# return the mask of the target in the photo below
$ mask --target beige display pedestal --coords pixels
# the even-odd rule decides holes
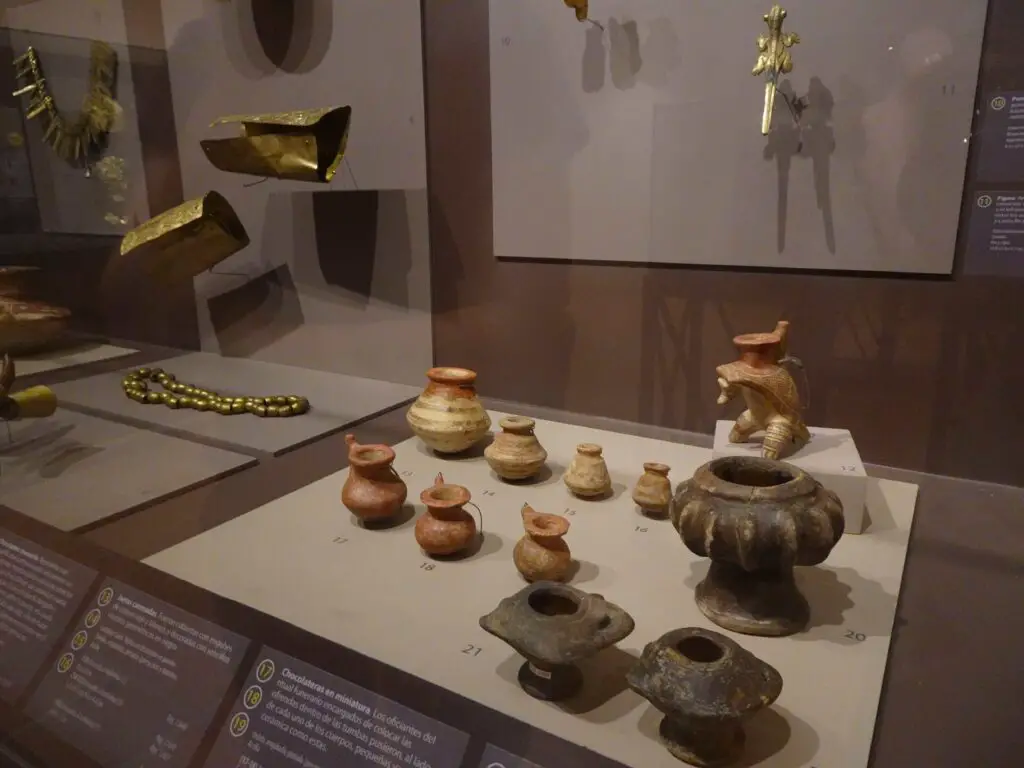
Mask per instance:
[[[423,556],[414,540],[412,518],[391,530],[366,530],[358,525],[338,499],[347,469],[148,559],[149,564],[226,597],[251,606],[635,768],[676,768],[679,764],[658,742],[659,713],[625,686],[624,675],[645,644],[672,629],[690,626],[714,627],[696,608],[692,590],[706,572],[707,562],[689,553],[669,523],[641,517],[629,496],[646,460],[670,464],[674,481],[683,480],[711,457],[711,450],[539,420],[536,433],[549,452],[549,470],[534,485],[509,485],[495,478],[478,450],[469,458],[441,459],[414,439],[396,446],[396,468],[407,480],[416,515],[424,513],[417,496],[441,470],[447,481],[467,486],[482,510],[486,535],[478,552],[464,560],[439,562]],[[871,479],[868,500],[873,523],[870,535],[843,538],[823,567],[798,569],[798,581],[813,608],[811,625],[806,633],[786,639],[730,636],[781,671],[786,684],[777,704],[748,723],[746,756],[738,765],[778,768],[865,768],[869,753],[917,493],[916,485]],[[568,514],[572,526],[566,538],[580,564],[574,585],[601,594],[628,610],[637,622],[634,634],[584,665],[585,686],[577,698],[558,705],[529,698],[515,682],[522,659],[505,644],[481,630],[477,619],[524,585],[511,561],[512,548],[523,532],[519,511],[525,501],[541,511]],[[601,443],[615,485],[612,498],[591,502],[573,499],[559,479],[580,441]]]

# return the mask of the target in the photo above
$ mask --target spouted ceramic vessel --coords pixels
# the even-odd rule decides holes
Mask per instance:
[[[382,444],[372,445],[359,445],[353,435],[349,434],[345,438],[349,448],[349,472],[342,489],[341,498],[343,504],[359,519],[369,524],[385,521],[396,516],[407,498],[407,487],[394,469],[395,452],[391,447]]]
[[[563,539],[569,528],[571,523],[563,516],[536,512],[529,504],[524,504],[521,511],[525,533],[516,545],[513,552],[513,561],[521,575],[529,582],[544,581],[566,581],[571,573],[573,562],[569,547]]]
[[[447,556],[462,553],[469,549],[475,541],[478,531],[474,517],[463,507],[472,500],[469,490],[459,485],[445,483],[443,476],[439,473],[436,477],[434,485],[422,492],[420,497],[427,510],[417,521],[415,527],[415,539],[425,553],[432,556]]]

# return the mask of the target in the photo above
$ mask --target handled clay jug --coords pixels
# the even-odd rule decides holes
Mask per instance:
[[[524,504],[521,511],[525,533],[516,545],[513,552],[513,561],[521,575],[529,582],[542,581],[567,581],[573,564],[570,550],[563,538],[570,528],[569,520],[561,516],[536,512],[529,504]]]
[[[465,551],[473,544],[478,531],[476,523],[471,514],[464,509],[464,505],[470,503],[471,497],[469,490],[462,486],[445,483],[442,473],[438,473],[433,486],[423,491],[420,497],[422,502],[427,508],[427,512],[418,519],[415,528],[415,539],[426,554],[434,556],[453,555]]]
[[[343,504],[359,519],[369,523],[384,521],[398,514],[407,497],[407,487],[394,469],[395,452],[391,447],[381,444],[362,445],[357,443],[353,434],[348,434],[345,439],[349,449],[349,472],[342,489],[341,498]]]

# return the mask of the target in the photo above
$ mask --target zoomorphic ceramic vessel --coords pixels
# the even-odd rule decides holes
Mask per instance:
[[[590,443],[584,443],[577,446],[577,453],[563,477],[564,483],[573,494],[582,498],[596,498],[608,494],[612,488],[612,482],[605,462],[602,456],[603,450],[601,446]]]
[[[493,441],[484,451],[485,457],[492,470],[502,479],[514,481],[527,479],[536,475],[544,465],[548,455],[546,450],[542,447],[535,434],[535,421],[527,417],[519,416],[507,416],[498,421],[502,431],[496,434]]]
[[[648,462],[643,465],[644,470],[635,487],[631,498],[643,512],[653,517],[663,517],[667,515],[672,496],[672,490],[669,478],[670,467],[664,464],[653,462]]]
[[[387,520],[396,516],[407,498],[407,487],[393,467],[396,452],[389,446],[381,444],[360,445],[352,434],[345,437],[349,450],[349,472],[341,492],[342,503],[359,519],[370,524]]]
[[[723,405],[741,393],[747,407],[736,420],[728,438],[734,443],[746,442],[755,432],[765,431],[761,457],[773,459],[782,458],[809,440],[810,434],[802,418],[800,401],[796,383],[784,364],[784,361],[799,362],[786,355],[789,322],[780,321],[772,332],[745,334],[735,337],[733,341],[739,353],[739,360],[717,367],[716,371],[720,392],[717,403]]]
[[[698,607],[710,620],[727,629],[744,634],[772,636],[790,635],[805,629],[810,617],[809,605],[795,584],[793,566],[811,566],[823,563],[844,532],[843,506],[836,495],[798,467],[782,462],[761,458],[732,456],[716,459],[700,467],[691,479],[680,485],[673,499],[669,516],[686,546],[695,554],[712,559],[707,575],[695,590]]]
[[[415,539],[425,553],[432,556],[445,556],[458,554],[470,548],[476,538],[478,530],[475,520],[463,507],[471,501],[471,493],[463,486],[445,483],[443,476],[440,472],[436,477],[434,485],[423,491],[420,496],[421,501],[427,508],[427,512],[418,519],[415,526]]]
[[[478,399],[475,386],[476,372],[467,369],[450,367],[437,367],[427,371],[428,385],[407,412],[407,420],[414,433],[430,448],[439,453],[448,454],[460,453],[467,450],[481,440],[488,432],[491,422],[488,414]]]
[[[544,581],[530,585],[514,595],[501,601],[495,610],[479,619],[481,627],[510,645],[514,650],[526,658],[526,662],[519,670],[518,681],[526,693],[538,699],[556,701],[571,697],[582,686],[582,675],[576,664],[627,637],[634,629],[634,619],[620,607],[607,601],[600,595],[587,593],[567,585]]]
[[[537,512],[528,504],[524,504],[521,511],[525,534],[517,543],[513,552],[513,562],[520,573],[528,582],[545,581],[567,581],[573,565],[570,549],[563,538],[570,528],[570,522],[562,516]]]
[[[778,671],[720,633],[696,628],[675,630],[646,645],[640,658],[627,674],[627,684],[665,715],[659,729],[662,741],[673,756],[689,764],[706,768],[728,765],[741,755],[745,741],[743,722],[775,701],[781,693],[784,681]]]

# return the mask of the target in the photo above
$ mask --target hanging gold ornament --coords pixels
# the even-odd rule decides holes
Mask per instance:
[[[240,136],[222,139],[204,139],[200,144],[210,162],[222,171],[273,178],[325,183],[333,178],[344,157],[352,112],[350,106],[248,116],[228,116],[217,119],[210,126],[240,123],[242,131]]]
[[[109,133],[117,126],[121,118],[122,109],[115,99],[117,67],[117,53],[106,43],[94,41],[91,47],[88,89],[79,114],[73,120],[66,117],[59,108],[48,86],[38,52],[32,46],[14,60],[16,78],[24,85],[14,92],[15,96],[29,96],[26,112],[26,119],[42,118],[44,125],[43,141],[52,147],[60,158],[76,167],[89,168],[105,147]]]
[[[759,36],[757,40],[759,55],[757,62],[751,73],[756,76],[766,75],[765,93],[761,127],[762,135],[769,135],[777,90],[780,75],[790,73],[793,69],[793,62],[789,48],[800,42],[800,37],[795,33],[783,33],[783,24],[788,14],[784,8],[777,4],[762,18],[769,28],[769,34]]]

